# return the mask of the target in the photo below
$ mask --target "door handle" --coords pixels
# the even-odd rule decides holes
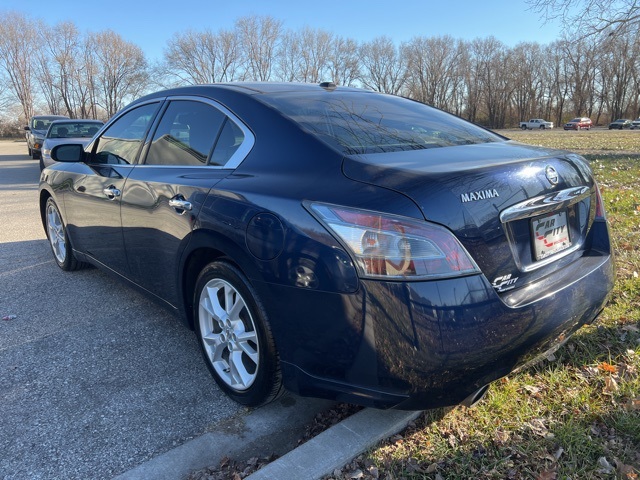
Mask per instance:
[[[113,185],[110,186],[103,189],[103,194],[106,196],[111,200],[113,200],[121,195],[121,191],[113,186]]]
[[[188,201],[181,195],[177,195],[169,200],[169,205],[175,209],[178,214],[183,215],[188,211],[192,211],[192,204]]]

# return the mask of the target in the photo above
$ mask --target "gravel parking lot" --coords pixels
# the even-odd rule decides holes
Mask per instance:
[[[218,390],[203,362],[194,334],[179,323],[171,314],[95,268],[71,273],[61,271],[53,261],[37,209],[38,162],[29,159],[25,142],[0,141],[0,315],[14,317],[0,322],[0,479],[51,478],[111,478],[204,433],[214,431],[218,424],[246,414],[246,410],[232,402]],[[297,403],[290,398],[282,405]]]

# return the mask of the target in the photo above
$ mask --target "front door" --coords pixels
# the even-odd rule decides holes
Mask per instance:
[[[87,147],[85,164],[79,164],[73,182],[72,191],[64,197],[69,215],[67,220],[74,240],[74,248],[89,255],[94,259],[120,274],[128,275],[128,268],[123,239],[120,208],[127,181],[152,121],[161,103],[155,101],[130,110],[118,119],[94,142]]]

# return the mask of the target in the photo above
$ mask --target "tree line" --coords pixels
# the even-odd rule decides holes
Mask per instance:
[[[619,117],[638,117],[640,113],[640,47],[637,24],[581,37],[566,35],[548,45],[527,41],[511,47],[493,37],[463,40],[447,36],[420,36],[398,44],[385,35],[361,42],[323,30],[308,27],[298,30],[286,29],[283,22],[270,16],[240,17],[231,29],[181,31],[167,41],[162,58],[151,65],[141,48],[112,31],[81,32],[73,22],[64,22],[51,26],[20,13],[10,12],[0,16],[0,107],[6,112],[12,105],[19,106],[19,117],[28,118],[35,113],[63,114],[75,118],[99,118],[105,120],[133,99],[148,91],[177,85],[242,81],[291,81],[316,83],[326,81],[409,97],[434,106],[490,128],[506,128],[528,118],[541,117],[559,124],[574,116],[588,116],[597,124]]]

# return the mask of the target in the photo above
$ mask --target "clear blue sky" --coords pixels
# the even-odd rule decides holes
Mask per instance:
[[[284,26],[295,30],[305,27],[319,28],[360,41],[367,41],[384,34],[398,43],[419,36],[438,36],[448,34],[455,38],[470,39],[494,36],[508,45],[513,46],[522,41],[536,41],[542,44],[550,43],[560,37],[561,29],[556,23],[544,24],[523,0],[457,1],[407,0],[380,2],[376,0],[312,1],[298,0],[228,0],[224,2],[213,0],[110,0],[106,1],[34,0],[0,0],[0,12],[10,10],[23,12],[35,18],[41,18],[51,25],[64,20],[71,20],[84,32],[111,29],[141,47],[150,60],[159,59],[168,40],[174,33],[192,29],[196,30],[230,28],[239,17],[251,15],[269,15],[284,22]]]

